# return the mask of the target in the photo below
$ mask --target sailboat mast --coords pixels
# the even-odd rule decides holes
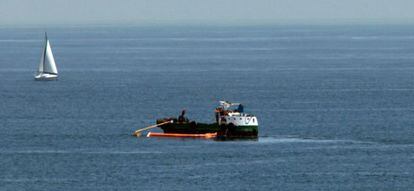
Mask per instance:
[[[46,69],[45,64],[46,57],[47,45],[47,32],[45,32],[45,47],[44,45],[45,49],[44,47],[43,58],[44,58],[43,61],[43,71],[45,71],[45,67]]]

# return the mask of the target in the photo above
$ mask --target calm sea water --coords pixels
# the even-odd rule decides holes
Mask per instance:
[[[42,51],[44,28],[0,28],[0,190],[7,190],[410,190],[414,188],[414,26],[275,26],[269,27],[93,27],[52,28],[47,30],[61,78],[54,82],[37,82],[32,79]],[[257,115],[260,123],[260,137],[258,141],[214,142],[210,140],[137,138],[130,136],[134,130],[153,124],[157,117],[176,116],[185,107],[190,118],[205,122],[214,121],[213,110],[220,99],[244,103],[246,112]]]

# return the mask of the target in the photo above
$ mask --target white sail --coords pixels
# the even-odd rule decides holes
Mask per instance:
[[[56,65],[51,48],[49,40],[48,40],[46,36],[45,43],[42,53],[38,69],[38,74],[44,73],[57,74],[59,74],[58,73]]]
[[[58,74],[55,61],[53,55],[49,41],[48,39],[46,42],[46,50],[44,64],[44,72],[47,73]]]

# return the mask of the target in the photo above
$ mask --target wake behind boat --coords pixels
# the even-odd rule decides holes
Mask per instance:
[[[58,73],[56,65],[51,48],[50,43],[47,37],[47,35],[45,32],[45,44],[42,53],[40,62],[38,68],[37,73],[34,78],[39,81],[46,80],[56,80],[58,77]]]

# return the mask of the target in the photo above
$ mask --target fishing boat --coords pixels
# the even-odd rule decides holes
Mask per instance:
[[[50,43],[47,37],[47,35],[45,32],[45,42],[41,56],[41,58],[36,75],[34,76],[35,80],[40,80],[38,81],[45,80],[56,80],[58,77],[58,73],[56,65],[51,48]]]
[[[215,112],[215,119],[216,119],[214,123],[201,123],[194,121],[192,121],[185,117],[185,110],[182,111],[181,115],[177,118],[174,117],[159,119],[156,122],[163,131],[164,133],[171,134],[200,134],[217,133],[217,138],[257,138],[258,134],[258,121],[256,116],[249,114],[245,113],[243,105],[239,103],[233,103],[225,101],[220,101],[220,105],[216,108]]]

